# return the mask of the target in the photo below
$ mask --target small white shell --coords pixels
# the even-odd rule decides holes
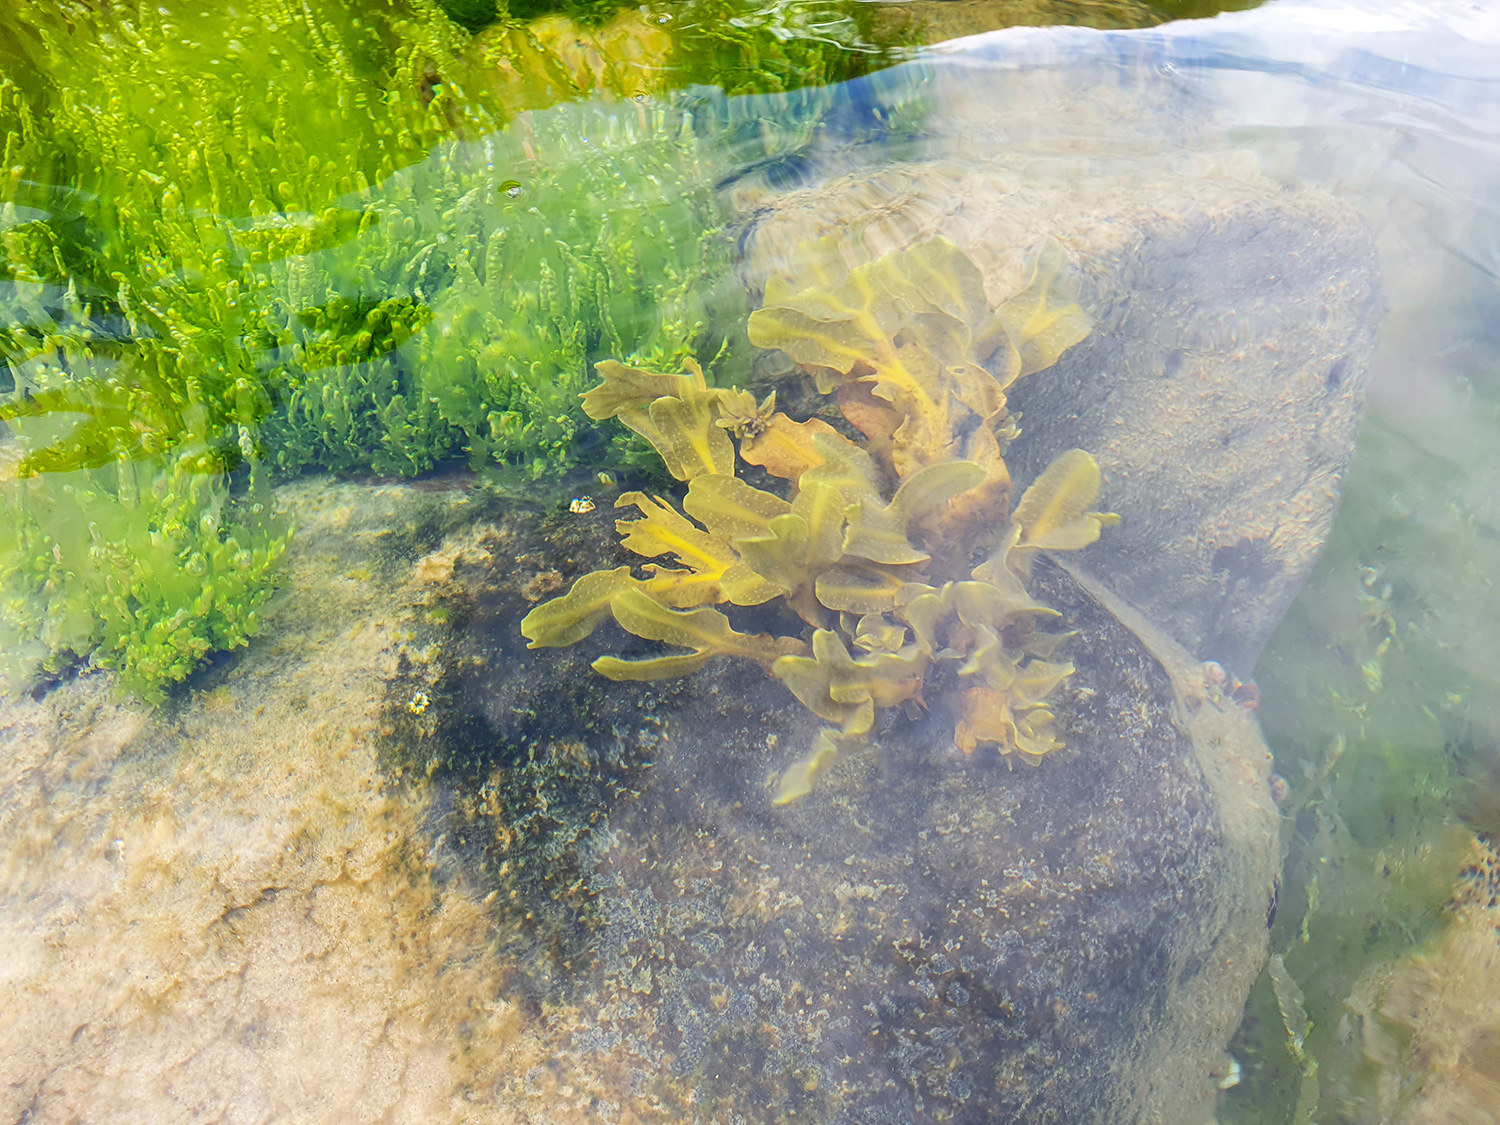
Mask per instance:
[[[1220,1090],[1228,1090],[1238,1085],[1242,1077],[1242,1067],[1238,1060],[1230,1057],[1225,1072],[1219,1077],[1218,1086]]]

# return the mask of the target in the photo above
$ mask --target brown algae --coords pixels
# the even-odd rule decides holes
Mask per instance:
[[[776,804],[802,797],[843,750],[865,743],[879,709],[921,706],[928,671],[950,661],[962,682],[954,740],[966,752],[984,743],[1033,763],[1061,745],[1046,698],[1074,667],[1052,659],[1064,636],[1038,631],[1035,621],[1056,614],[1026,593],[1031,558],[1038,552],[1085,547],[1118,517],[1090,510],[1101,486],[1098,464],[1082,449],[1060,455],[1013,507],[1003,447],[1020,435],[1004,392],[1017,378],[1048,367],[1090,331],[1090,321],[1075,302],[1056,295],[1067,263],[1055,239],[1041,245],[1025,289],[992,311],[976,265],[948,240],[935,239],[848,270],[830,241],[804,245],[786,277],[773,278],[748,327],[752,344],[782,350],[837,405],[843,420],[863,437],[852,441],[819,417],[798,422],[775,409],[775,393],[759,403],[746,391],[710,388],[695,363],[681,375],[659,374],[608,361],[597,366],[603,382],[585,395],[584,409],[595,421],[616,417],[651,443],[674,478],[688,483],[682,514],[661,498],[630,491],[615,502],[643,516],[616,522],[624,547],[649,560],[642,579],[627,566],[583,575],[566,594],[533,610],[520,625],[532,648],[575,644],[608,618],[637,636],[689,651],[639,660],[600,656],[593,668],[612,680],[651,680],[693,674],[715,657],[732,656],[760,663],[828,726],[779,780]],[[810,637],[738,632],[716,604],[757,607],[779,600],[811,629]],[[789,499],[736,476],[737,460],[788,483]]]

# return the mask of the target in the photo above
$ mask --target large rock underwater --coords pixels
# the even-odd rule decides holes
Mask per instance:
[[[1376,295],[1364,235],[1335,200],[1271,183],[1231,152],[1153,178],[1064,159],[956,160],[969,127],[957,117],[951,152],[875,171],[831,153],[825,176],[771,195],[732,185],[744,225],[742,272],[756,293],[758,262],[812,233],[835,233],[876,249],[944,232],[978,260],[997,299],[1016,281],[1018,239],[1054,234],[1075,258],[1099,326],[1088,346],[1027,389],[1023,426],[1042,446],[1095,445],[1122,528],[1070,569],[1039,563],[1036,587],[1074,632],[1058,715],[1069,745],[1034,769],[955,751],[938,690],[924,712],[892,716],[808,798],[772,808],[773,778],[817,724],[759,671],[723,665],[669,684],[608,684],[587,667],[618,635],[538,655],[522,648],[520,617],[579,573],[622,561],[604,510],[550,513],[483,497],[458,476],[396,486],[302,479],[278,490],[299,528],[260,638],[247,650],[214,660],[153,714],[114,701],[107,674],[82,673],[0,712],[0,859],[8,964],[0,981],[4,1109],[26,1120],[363,1119],[590,1121],[1206,1121],[1231,1064],[1223,1052],[1264,958],[1278,855],[1267,751],[1251,716],[1203,661],[1243,673],[1318,553],[1349,454]],[[1080,100],[1083,126],[1120,111],[1108,89]]]

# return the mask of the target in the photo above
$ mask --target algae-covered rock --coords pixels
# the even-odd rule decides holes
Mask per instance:
[[[1077,137],[1043,135],[1041,112],[1011,120],[988,106],[941,127],[918,161],[861,168],[861,153],[823,152],[824,176],[788,193],[737,182],[728,196],[746,215],[741,268],[754,300],[811,239],[826,237],[853,262],[947,237],[981,266],[988,302],[1000,306],[1021,289],[1032,250],[1055,237],[1078,275],[1078,299],[1096,324],[1091,338],[1015,394],[1022,435],[1007,452],[1018,487],[1072,446],[1096,452],[1105,477],[1099,503],[1123,517],[1072,573],[1039,562],[1034,593],[1076,631],[1060,655],[1075,665],[1055,708],[1065,749],[1028,771],[953,749],[950,684],[933,679],[918,706],[882,714],[867,754],[852,756],[800,804],[771,806],[785,745],[806,743],[815,724],[759,672],[713,666],[662,690],[589,681],[585,664],[600,652],[652,660],[658,649],[604,635],[561,651],[465,665],[451,729],[490,731],[512,761],[571,758],[628,763],[616,796],[581,835],[576,813],[522,847],[523,856],[565,855],[581,930],[557,956],[567,973],[528,966],[530,994],[549,998],[537,1032],[556,1045],[546,1066],[499,1083],[501,1099],[564,1091],[579,1101],[721,1120],[1202,1121],[1233,1066],[1221,1054],[1263,958],[1277,862],[1266,747],[1211,659],[1244,676],[1323,545],[1352,445],[1377,296],[1368,236],[1334,197],[1269,182],[1242,152],[1077,155]],[[526,608],[586,569],[628,562],[589,542],[586,520],[538,556],[591,561],[550,571],[482,579],[469,612],[473,652],[502,651]],[[1113,89],[1079,111],[1072,89],[1055,99],[1086,139],[1097,115],[1128,117],[1144,108]],[[1171,110],[1158,104],[1157,151],[1189,135]]]
[[[1070,643],[1067,746],[1035,770],[957,753],[937,689],[931,715],[887,723],[878,752],[850,757],[823,788],[790,807],[769,804],[785,752],[819,723],[758,669],[726,665],[670,685],[610,684],[589,671],[589,658],[620,643],[608,630],[575,647],[526,653],[516,630],[521,616],[578,572],[617,561],[605,509],[545,522],[527,511],[491,512],[453,492],[311,483],[280,492],[304,531],[288,553],[287,589],[267,608],[265,633],[248,651],[212,666],[155,717],[110,702],[106,675],[90,674],[0,712],[0,884],[10,961],[0,1025],[7,1105],[35,1120],[185,1120],[218,1106],[225,1118],[411,1112],[433,1121],[608,1120],[615,1111],[781,1121],[794,1109],[815,1120],[1129,1118],[1134,1109],[1201,1102],[1262,947],[1273,850],[1263,751],[1244,712],[1172,663],[1167,667],[1064,572],[1039,562],[1035,587],[1080,631]]]
[[[1351,430],[1369,306],[1364,241],[1336,204],[1311,192],[1278,191],[1232,159],[1081,177],[1067,161],[964,159],[934,150],[922,162],[849,173],[767,200],[743,240],[751,283],[810,234],[856,235],[873,255],[943,234],[978,261],[992,305],[1020,290],[1026,251],[1053,234],[1078,272],[1095,334],[1016,398],[1026,436],[1013,450],[1016,485],[1035,477],[1063,443],[1094,449],[1105,471],[1101,502],[1124,517],[1075,574],[1039,556],[1030,588],[1072,632],[1059,651],[1076,669],[1056,690],[1059,748],[1033,768],[954,748],[953,673],[936,672],[909,706],[882,709],[868,741],[800,801],[775,807],[776,777],[820,723],[759,668],[718,661],[674,683],[608,682],[589,669],[595,655],[656,659],[661,649],[609,626],[567,648],[526,651],[521,619],[579,575],[624,564],[602,496],[549,519],[403,488],[301,486],[287,585],[250,650],[212,666],[152,720],[103,704],[92,675],[9,705],[0,720],[10,756],[0,779],[0,885],[9,942],[23,954],[3,983],[0,1042],[11,1116],[62,1121],[101,1105],[155,1120],[408,1116],[463,1120],[1203,1122],[1230,1063],[1221,1054],[1264,957],[1277,860],[1268,755],[1251,716],[1203,671],[1204,656],[1244,667],[1320,545]],[[1247,534],[1274,562],[1263,577],[1232,553]],[[1187,247],[1222,258],[1209,277]]]
[[[431,830],[495,839],[478,862],[500,878],[501,901],[535,928],[517,992],[548,1003],[532,1031],[551,1046],[545,1068],[495,1078],[501,1104],[522,1104],[537,1085],[645,1112],[653,1105],[714,1120],[912,1121],[1193,1120],[1211,1100],[1244,995],[1262,962],[1274,874],[1275,819],[1266,784],[1269,756],[1248,714],[1204,680],[1200,666],[1105,593],[1039,562],[1034,584],[1077,632],[1065,648],[1078,670],[1058,692],[1066,747],[1034,768],[1009,769],[999,754],[956,751],[946,685],[930,685],[927,713],[887,718],[876,731],[879,750],[845,759],[824,786],[789,806],[772,806],[784,748],[807,741],[819,723],[758,668],[719,662],[691,679],[664,685],[605,682],[587,670],[592,655],[623,650],[613,627],[570,648],[524,652],[509,647],[529,605],[587,567],[614,561],[598,516],[578,516],[547,529],[545,545],[491,536],[485,549],[502,565],[456,575],[443,596],[466,625],[440,658],[441,726],[405,749],[435,751],[451,764],[435,781],[460,795]],[[465,767],[451,747],[477,730],[488,751],[473,776],[537,786],[536,762],[594,762],[592,780],[533,792],[548,799],[550,826],[526,817],[524,832],[462,805]],[[517,876],[546,855],[553,884]],[[607,802],[598,802],[600,776],[618,770]],[[648,648],[627,637],[626,656]]]
[[[544,521],[527,511],[490,511],[451,492],[311,484],[282,492],[304,533],[288,555],[288,589],[268,608],[266,634],[241,656],[212,667],[157,718],[128,713],[92,674],[7,708],[0,814],[7,942],[24,955],[4,984],[6,1087],[40,1122],[108,1104],[175,1122],[223,1101],[233,1114],[417,1111],[427,1120],[607,1120],[618,1114],[829,1120],[1183,1120],[1209,1096],[1246,987],[1261,962],[1275,850],[1264,750],[1248,717],[1164,640],[1144,642],[1119,622],[1131,613],[1039,560],[1034,586],[1078,631],[1066,647],[1078,670],[1059,702],[1067,745],[1034,770],[954,750],[945,684],[933,683],[927,715],[894,715],[876,732],[878,751],[848,757],[821,788],[789,807],[770,804],[787,747],[804,743],[819,722],[758,668],[723,664],[674,684],[608,683],[587,667],[602,650],[640,656],[646,645],[606,630],[574,647],[526,652],[519,618],[578,573],[618,561],[605,507]],[[339,1049],[305,1049],[337,1024]]]
[[[1441,1122],[1482,1122],[1493,1117],[1493,1108],[1500,1100],[1500,920],[1500,852],[1492,835],[1482,834],[1469,838],[1467,862],[1446,908],[1444,929],[1424,947],[1391,963],[1370,967],[1355,985],[1346,1007],[1361,1034],[1363,1088],[1337,1091],[1346,1105],[1354,1100],[1366,1114],[1411,1125],[1436,1125]]]
[[[745,189],[736,201],[747,212],[743,274],[754,293],[806,239],[830,236],[859,255],[877,255],[942,235],[981,263],[991,303],[1000,303],[1023,287],[1025,254],[1049,236],[1060,240],[1081,277],[1079,298],[1095,329],[1053,368],[1018,384],[1013,399],[1023,436],[1006,455],[1018,483],[1033,480],[1060,452],[1076,446],[1091,451],[1104,473],[1103,503],[1122,516],[1122,525],[1081,554],[1084,566],[1192,652],[1246,677],[1326,541],[1353,446],[1380,299],[1372,239],[1353,209],[1325,192],[1273,182],[1259,173],[1254,156],[1202,140],[1203,122],[1107,82],[1083,95],[1048,73],[1015,79],[1006,89],[1016,105],[963,96],[962,81],[938,77],[943,109],[919,162],[848,168],[854,157],[832,152],[828,177],[794,192],[767,196]],[[1080,152],[1080,136],[1100,151]]]

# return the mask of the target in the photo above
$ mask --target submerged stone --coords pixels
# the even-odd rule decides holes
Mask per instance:
[[[808,239],[832,236],[854,261],[946,236],[980,265],[992,305],[1021,288],[1026,251],[1052,236],[1066,249],[1095,332],[1055,368],[1015,387],[1025,438],[1009,454],[1018,488],[1069,447],[1094,451],[1105,473],[1101,502],[1123,521],[1084,554],[1077,574],[1041,562],[1033,593],[1077,632],[1060,654],[1078,667],[1058,692],[1059,751],[1034,771],[954,749],[946,683],[932,682],[920,708],[881,717],[870,753],[850,756],[806,799],[774,809],[774,779],[819,725],[761,672],[717,664],[671,687],[593,683],[587,708],[576,709],[574,679],[596,653],[655,656],[650,646],[601,635],[567,653],[515,653],[461,696],[492,725],[509,721],[479,701],[495,698],[552,720],[529,738],[584,747],[585,757],[628,742],[642,761],[577,868],[586,931],[569,955],[570,983],[542,1009],[540,1033],[556,1047],[532,1080],[635,1112],[649,1105],[676,1117],[756,1121],[1208,1121],[1219,1082],[1233,1069],[1221,1054],[1264,959],[1276,870],[1276,815],[1268,791],[1269,753],[1217,662],[1244,676],[1323,546],[1352,447],[1378,295],[1369,238],[1348,208],[1327,194],[1272,183],[1241,153],[1126,162],[1033,151],[987,156],[965,153],[966,126],[997,128],[997,112],[981,106],[914,162],[838,170],[810,186],[759,198],[741,184],[731,194],[746,215],[742,272],[753,294]],[[487,580],[496,648],[523,613],[514,576]]]
[[[720,661],[679,682],[610,683],[588,667],[599,653],[651,658],[660,650],[608,627],[574,647],[527,652],[519,620],[582,573],[624,563],[604,498],[553,518],[401,488],[301,485],[290,581],[252,649],[209,668],[157,716],[127,714],[88,676],[0,712],[9,758],[0,775],[0,896],[13,948],[0,1029],[10,1115],[48,1121],[115,1104],[160,1120],[400,1116],[463,1121],[1191,1122],[1208,1120],[1245,995],[1263,962],[1278,856],[1267,752],[1252,718],[1198,663],[1211,657],[1244,674],[1322,544],[1351,445],[1374,292],[1364,235],[1335,200],[1274,185],[1232,159],[1129,175],[1067,161],[957,159],[955,152],[841,177],[764,201],[744,239],[748,280],[808,235],[856,236],[871,253],[945,234],[979,262],[993,303],[1018,290],[1027,241],[1054,234],[1079,272],[1095,334],[1054,370],[1016,388],[1026,436],[1011,467],[1022,486],[1062,448],[1091,448],[1104,470],[1103,503],[1124,517],[1073,572],[1038,558],[1031,590],[1075,632],[1058,654],[1077,665],[1056,696],[1062,748],[1033,769],[953,747],[952,684],[934,675],[918,708],[883,711],[867,752],[848,755],[808,797],[774,808],[775,780],[821,724],[759,669]]]
[[[1094,329],[1053,367],[1018,381],[1009,393],[1022,435],[1005,454],[1017,485],[1029,484],[1060,453],[1075,446],[1092,452],[1104,474],[1101,504],[1121,515],[1122,524],[1080,554],[1084,567],[1201,659],[1217,661],[1244,679],[1326,543],[1354,445],[1381,298],[1373,238],[1355,210],[1328,192],[1272,181],[1249,152],[1218,148],[1201,136],[1205,124],[1136,90],[1064,88],[1047,72],[1011,78],[1005,105],[973,96],[972,86],[939,71],[936,95],[944,110],[918,161],[861,167],[861,154],[831,153],[829,177],[797,191],[765,196],[743,189],[734,199],[745,214],[743,275],[753,294],[808,239],[831,237],[855,259],[945,236],[981,265],[990,301],[997,305],[1022,288],[1025,255],[1050,235],[1065,247]],[[1080,153],[1078,137],[1110,136],[1119,151]]]
[[[207,671],[156,717],[130,715],[93,675],[11,704],[1,717],[12,757],[0,788],[7,933],[24,956],[4,982],[7,1103],[41,1121],[116,1102],[171,1122],[220,1106],[226,1121],[276,1114],[417,1112],[424,1120],[681,1120],[960,1121],[1193,1120],[1213,1097],[1224,1047],[1262,958],[1276,852],[1267,756],[1250,716],[1207,682],[1196,664],[1101,592],[1038,560],[1034,588],[1078,631],[1063,653],[1079,666],[1058,704],[1067,746],[1033,769],[954,750],[945,684],[933,683],[926,713],[890,716],[870,753],[852,755],[807,799],[773,808],[774,779],[819,725],[759,668],[724,663],[667,684],[608,683],[587,668],[596,653],[647,649],[608,628],[573,648],[525,651],[518,619],[578,573],[616,561],[607,507],[546,519],[418,489],[307,486],[286,494],[302,529],[263,641]],[[306,1047],[336,1026],[336,1045]]]
[[[495,927],[479,895],[443,876],[444,845],[422,832],[427,795],[384,770],[378,754],[387,686],[397,677],[425,584],[410,565],[468,517],[463,494],[309,481],[279,491],[300,527],[287,556],[287,587],[266,607],[267,631],[253,647],[209,663],[161,707],[150,711],[121,702],[113,673],[86,672],[41,691],[0,702],[0,1120],[36,1122],[192,1122],[460,1120],[470,1052],[491,1059],[517,1041],[521,1013],[497,996],[507,971],[492,955]]]
[[[449,590],[473,631],[446,658],[465,686],[449,699],[454,729],[487,729],[512,760],[561,759],[558,746],[591,760],[649,759],[630,771],[586,843],[569,828],[567,853],[587,893],[573,898],[582,927],[570,949],[551,942],[555,962],[533,957],[518,990],[546,1000],[536,1031],[551,1044],[545,1082],[624,1107],[657,1104],[713,1120],[913,1121],[1190,1120],[1207,1112],[1245,993],[1263,961],[1277,850],[1267,751],[1247,713],[1206,681],[1197,663],[1122,607],[1048,562],[1037,565],[1035,588],[1077,631],[1064,650],[1079,669],[1059,692],[1066,747],[1035,768],[1010,768],[998,754],[957,752],[942,684],[928,694],[929,711],[889,719],[877,732],[878,751],[850,756],[813,795],[773,808],[774,778],[819,724],[758,668],[719,662],[690,679],[664,687],[590,679],[586,709],[572,698],[591,654],[620,649],[613,627],[569,650],[512,651],[478,671],[466,653],[509,646],[536,573],[474,570]],[[599,521],[576,520],[564,534],[581,566],[610,548]],[[522,901],[533,919],[553,907]]]

